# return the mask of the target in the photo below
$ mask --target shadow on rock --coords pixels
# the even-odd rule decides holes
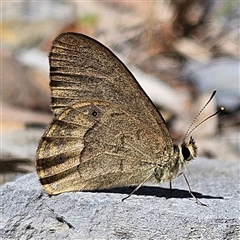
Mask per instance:
[[[173,198],[192,198],[192,197],[188,190],[172,189],[159,187],[149,186],[142,186],[141,188],[134,193],[134,195],[154,196],[158,197]],[[135,186],[131,186],[129,187],[120,187],[108,189],[92,191],[89,192],[99,192],[112,193],[129,194],[137,187]],[[196,198],[203,199],[223,199],[223,197],[218,196],[204,195],[198,192],[192,192],[192,193]]]

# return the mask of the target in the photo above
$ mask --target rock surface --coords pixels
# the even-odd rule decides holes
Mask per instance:
[[[132,191],[132,187],[117,188],[105,191],[65,193],[50,197],[44,192],[35,173],[25,175],[14,182],[8,183],[0,188],[1,219],[0,226],[0,239],[7,239],[133,239],[219,239],[239,239],[239,162],[225,162],[217,160],[209,160],[200,158],[188,165],[186,173],[194,194],[207,206],[196,204],[189,195],[187,185],[181,176],[173,180],[173,191],[169,191],[168,182],[160,186],[154,185],[144,186],[134,195],[123,202],[120,200]]]

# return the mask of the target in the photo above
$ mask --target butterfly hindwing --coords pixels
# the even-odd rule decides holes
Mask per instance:
[[[68,108],[56,117],[45,133],[39,145],[37,156],[37,170],[41,181],[46,191],[50,194],[55,194],[67,191],[86,190],[99,189],[134,184],[143,181],[146,176],[153,172],[156,165],[162,163],[162,159],[164,152],[158,150],[159,142],[158,136],[145,124],[116,105],[111,105],[107,102],[96,102],[78,103]],[[153,141],[153,145],[148,143]]]

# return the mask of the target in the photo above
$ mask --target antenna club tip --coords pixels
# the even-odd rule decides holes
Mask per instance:
[[[206,104],[205,106],[208,105],[208,104],[216,94],[217,92],[216,88],[212,93],[212,94],[209,100]],[[204,106],[204,108],[205,108],[205,107]]]
[[[220,106],[220,110],[223,111],[226,109],[222,106],[221,108]]]

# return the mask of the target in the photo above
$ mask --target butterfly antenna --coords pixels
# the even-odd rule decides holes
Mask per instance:
[[[211,96],[207,102],[199,112],[194,119],[190,125],[183,139],[183,142],[185,142],[185,141],[190,134],[198,127],[203,123],[212,117],[218,114],[224,110],[224,107],[222,107],[216,112],[205,119],[198,124],[193,128],[192,127],[193,125],[196,121],[200,115],[207,106],[211,101],[216,94],[217,92],[217,90],[214,90]]]

